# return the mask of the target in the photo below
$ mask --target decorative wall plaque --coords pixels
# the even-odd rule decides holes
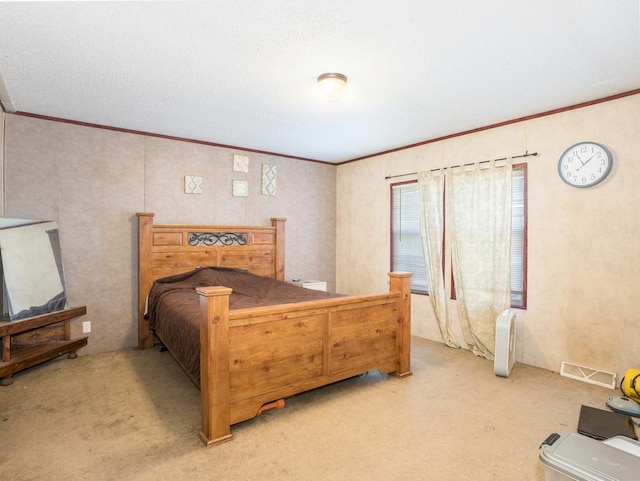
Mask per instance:
[[[185,194],[203,194],[203,178],[199,176],[185,176]]]
[[[249,160],[250,159],[246,156],[238,155],[234,155],[233,160],[233,170],[239,172],[248,172]]]
[[[262,194],[265,195],[274,196],[276,193],[276,175],[277,171],[275,165],[267,164],[262,164]]]
[[[233,180],[232,187],[232,195],[236,197],[248,197],[248,181],[244,180]]]

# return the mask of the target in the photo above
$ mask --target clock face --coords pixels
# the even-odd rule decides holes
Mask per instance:
[[[580,142],[568,148],[561,156],[558,163],[558,172],[563,181],[572,186],[584,188],[585,187],[590,187],[604,180],[611,171],[613,159],[609,151],[603,146],[594,142]]]

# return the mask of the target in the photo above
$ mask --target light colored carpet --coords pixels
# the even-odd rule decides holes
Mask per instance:
[[[232,427],[234,440],[208,449],[199,442],[199,393],[167,352],[130,350],[53,361],[15,375],[15,384],[0,388],[0,480],[92,480],[297,480],[394,480],[544,480],[544,466],[538,459],[538,446],[551,432],[575,431],[581,404],[606,409],[605,402],[615,391],[562,377],[557,373],[517,364],[509,378],[495,377],[492,363],[463,350],[451,349],[434,342],[414,338],[412,352],[412,376],[402,379],[370,373],[288,399],[286,409],[269,411],[255,419]]]

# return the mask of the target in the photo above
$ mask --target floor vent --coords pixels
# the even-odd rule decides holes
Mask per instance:
[[[563,361],[561,367],[560,373],[562,376],[612,389],[616,389],[616,374],[609,372],[579,365]]]

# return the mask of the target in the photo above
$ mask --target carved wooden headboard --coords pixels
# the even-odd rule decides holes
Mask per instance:
[[[154,281],[160,278],[186,272],[200,266],[213,266],[239,268],[244,268],[255,274],[284,281],[285,277],[284,251],[285,237],[285,219],[273,217],[271,227],[251,226],[228,226],[179,224],[163,225],[153,223],[154,213],[138,213],[138,277],[139,299],[138,326],[138,342],[140,349],[153,346],[153,334],[144,318],[146,298]]]

